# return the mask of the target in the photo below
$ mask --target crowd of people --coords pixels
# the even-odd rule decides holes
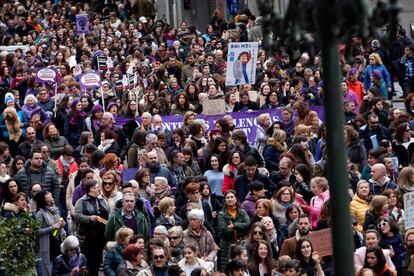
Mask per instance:
[[[240,11],[227,22],[217,10],[203,31],[185,21],[177,28],[144,13],[148,1],[137,1],[142,7],[134,10],[128,1],[4,1],[0,14],[0,44],[5,51],[0,56],[0,151],[0,215],[4,220],[29,214],[40,224],[35,233],[36,272],[40,275],[196,275],[334,275],[332,256],[320,256],[309,238],[310,233],[331,227],[329,192],[331,184],[325,179],[329,165],[326,147],[326,129],[322,119],[311,107],[322,105],[325,93],[321,69],[322,59],[316,46],[301,45],[297,48],[287,45],[272,53],[260,45],[256,67],[256,81],[252,84],[225,86],[228,45],[232,42],[263,42],[261,17],[253,15],[249,10]],[[404,195],[414,191],[414,46],[400,25],[391,47],[383,48],[380,41],[355,38],[340,49],[342,78],[339,92],[343,94],[344,130],[345,147],[348,163],[350,211],[352,215],[356,275],[414,275],[410,268],[414,251],[414,229],[405,229]],[[211,126],[198,116],[203,113],[203,100],[224,98],[226,113]],[[233,120],[233,112],[256,112],[255,139],[249,141],[247,134]],[[85,89],[80,86],[80,74],[100,71],[103,78],[99,88]],[[58,75],[57,83],[39,83],[36,79],[37,69],[55,67]],[[395,93],[394,84],[398,81],[403,90],[405,109],[393,108],[391,100]],[[89,33],[77,33],[76,14],[87,14],[89,18]],[[166,115],[182,116],[182,123],[172,129],[164,120]],[[269,109],[281,109],[281,118],[270,117]],[[258,91],[257,100],[249,98],[250,91]],[[350,60],[343,52],[351,52]]]

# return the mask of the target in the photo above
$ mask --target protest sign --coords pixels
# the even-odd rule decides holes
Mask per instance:
[[[407,230],[413,228],[414,228],[414,192],[412,192],[404,194],[404,202],[405,220],[404,219],[405,226],[405,230]]]
[[[269,109],[250,112],[231,112],[221,115],[210,116],[202,115],[197,115],[197,118],[205,120],[209,127],[209,131],[215,128],[215,122],[219,119],[223,117],[223,115],[232,115],[234,125],[239,128],[246,132],[249,142],[253,143],[256,139],[257,123],[256,119],[260,114],[265,113],[269,113],[272,122],[277,121],[282,121],[282,108],[277,108],[275,109]],[[183,123],[183,116],[171,115],[173,116],[163,116],[163,123],[166,128],[171,131],[175,129],[180,127]],[[310,109],[316,112],[321,120],[324,121],[324,111],[323,106],[311,106]],[[120,126],[128,122],[133,119],[123,118],[118,115],[116,124]],[[137,125],[141,127],[141,118],[136,118]]]
[[[230,43],[228,47],[226,79],[226,85],[254,84],[256,80],[256,66],[259,42],[240,42],[238,43]]]
[[[89,25],[88,14],[77,14],[76,17],[76,29],[78,34],[85,33],[89,33]]]
[[[217,115],[224,114],[225,112],[225,100],[223,99],[210,99],[212,100],[207,99],[203,101],[203,114],[206,115]]]
[[[57,73],[56,69],[52,68],[41,68],[43,69],[38,69],[36,73],[36,81],[37,83],[56,82],[57,80]]]
[[[101,79],[100,74],[97,72],[89,72],[91,73],[86,73],[81,75],[80,78],[80,85],[82,89],[87,89],[100,87]]]
[[[332,241],[331,232],[331,228],[321,230],[309,233],[309,237],[313,247],[313,250],[317,252],[320,256],[320,257],[329,256],[333,255]]]

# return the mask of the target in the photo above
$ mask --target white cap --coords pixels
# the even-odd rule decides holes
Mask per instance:
[[[147,23],[148,22],[146,18],[147,17],[141,16],[139,19],[139,21],[143,23]]]

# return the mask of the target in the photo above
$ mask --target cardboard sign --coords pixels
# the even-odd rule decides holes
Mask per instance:
[[[100,74],[96,72],[92,72],[90,73],[86,73],[81,75],[80,80],[80,85],[82,89],[84,89],[95,88],[100,87],[101,79]]]
[[[407,230],[413,228],[414,228],[414,192],[410,192],[412,193],[408,193],[404,194],[404,204],[405,218],[404,222],[405,226],[405,230]]]
[[[208,116],[209,115],[218,115],[225,114],[225,100],[223,99],[215,99],[211,100],[207,99],[203,101],[203,114]]]
[[[52,82],[56,82],[57,78],[57,73],[55,69],[51,68],[41,68],[43,69],[39,69],[36,73],[36,82],[41,83]]]
[[[256,80],[256,67],[258,51],[259,43],[257,42],[238,42],[236,43],[230,43],[228,47],[226,78],[226,85],[235,85],[250,84],[254,84]]]
[[[89,23],[88,14],[77,14],[76,17],[76,29],[78,34],[83,33],[89,33]]]
[[[331,230],[332,229],[329,228],[318,231],[312,232],[309,235],[310,240],[313,246],[313,250],[317,252],[320,256],[321,257],[328,256],[332,256],[333,254],[331,231]]]

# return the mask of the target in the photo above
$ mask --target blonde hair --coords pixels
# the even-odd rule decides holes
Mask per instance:
[[[373,58],[375,59],[375,63],[378,64],[383,64],[382,60],[379,54],[377,53],[373,53],[369,55],[369,58]]]
[[[381,213],[382,207],[387,201],[388,199],[388,197],[383,195],[377,195],[372,198],[372,199],[369,206],[369,211],[379,214]]]
[[[310,137],[311,131],[311,126],[308,126],[304,124],[298,124],[295,129],[294,136],[302,136],[307,135],[305,136]]]
[[[264,113],[260,114],[257,118],[257,123],[262,124],[263,120],[266,118],[270,118],[270,114],[268,113]]]
[[[287,136],[285,131],[281,129],[276,129],[273,131],[272,138],[274,138],[276,142],[283,144],[286,140],[286,136]]]
[[[115,240],[119,243],[124,244],[128,244],[129,240],[133,235],[134,234],[133,230],[127,227],[123,226],[124,227],[119,228],[115,235]]]
[[[169,207],[174,205],[174,199],[173,199],[170,197],[165,197],[161,199],[158,204],[158,209],[159,209],[161,213],[165,213],[168,209]]]

